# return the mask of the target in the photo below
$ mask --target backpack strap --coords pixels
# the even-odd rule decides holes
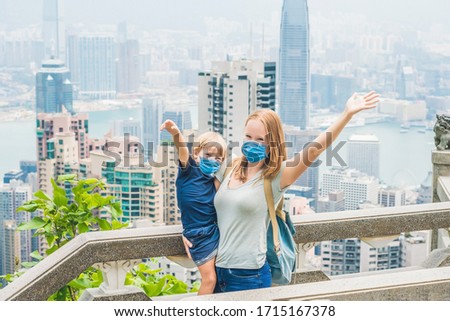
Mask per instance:
[[[279,232],[278,225],[276,217],[278,215],[281,219],[285,220],[285,215],[282,210],[283,204],[283,195],[278,205],[276,211],[274,201],[271,181],[264,177],[264,188],[265,196],[269,212],[269,215],[272,223],[272,227],[274,244],[274,249],[277,255],[280,249]]]

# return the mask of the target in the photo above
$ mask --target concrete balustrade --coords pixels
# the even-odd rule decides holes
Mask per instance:
[[[106,282],[98,289],[88,292],[82,299],[96,300],[132,299],[143,298],[137,288],[123,287],[121,284],[127,269],[133,267],[131,261],[154,257],[184,255],[184,249],[181,239],[181,226],[154,227],[82,234],[32,268],[15,281],[0,291],[0,300],[45,300],[52,294],[75,278],[87,268],[95,264],[112,274],[106,277]],[[297,243],[304,244],[336,239],[390,235],[410,231],[445,228],[450,227],[450,202],[406,206],[395,208],[381,208],[357,211],[302,215],[293,219],[297,232],[295,238]],[[318,271],[301,271],[294,278],[294,283],[328,280]]]

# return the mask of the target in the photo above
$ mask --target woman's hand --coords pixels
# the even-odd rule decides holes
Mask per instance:
[[[374,91],[372,91],[367,94],[363,96],[356,93],[353,94],[348,100],[345,107],[344,113],[350,116],[352,116],[361,111],[366,109],[370,109],[374,108],[379,101],[379,95]]]
[[[191,259],[192,259],[189,249],[192,247],[192,243],[186,238],[183,235],[182,238],[185,249],[186,252],[188,257]]]

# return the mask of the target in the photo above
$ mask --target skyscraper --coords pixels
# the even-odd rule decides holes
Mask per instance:
[[[122,136],[129,135],[137,137],[141,140],[142,133],[141,130],[141,122],[138,120],[134,120],[131,116],[129,119],[125,120],[117,120],[113,121],[112,136]]]
[[[128,39],[127,34],[127,24],[123,22],[118,25],[117,36],[118,44],[117,42],[118,58],[116,67],[117,77],[116,81],[117,85],[117,92],[128,93],[137,91],[140,83],[139,60],[139,44],[138,40]]]
[[[68,37],[68,65],[73,75],[72,81],[79,89],[79,95],[92,99],[111,99],[116,97],[116,70],[114,37],[109,35],[95,34],[85,34],[87,35],[77,36],[72,35]]]
[[[73,94],[72,85],[70,80],[71,76],[69,69],[68,69],[61,60],[50,59],[42,63],[42,67],[36,75],[36,113],[60,113],[63,111],[62,107],[64,106],[67,111],[73,113]]]
[[[280,86],[279,112],[283,123],[305,129],[309,124],[310,83],[310,56],[309,33],[309,18],[307,0],[284,0],[283,4],[280,31],[280,50],[279,54]]]
[[[177,125],[178,127],[181,131],[188,130],[192,129],[192,124],[191,115],[189,110],[179,110],[181,111],[175,110],[173,111],[169,110],[165,110],[163,113],[162,118],[162,122],[163,122],[169,119],[174,121]],[[160,142],[171,142],[172,140],[172,136],[167,131],[163,131],[161,132],[160,133]]]
[[[0,275],[14,272],[11,268],[12,265],[10,260],[14,247],[6,247],[6,244],[11,243],[17,236],[21,244],[19,253],[17,257],[20,262],[30,261],[31,245],[31,233],[29,230],[25,231],[17,232],[17,235],[8,234],[12,228],[17,226],[21,223],[28,222],[31,218],[31,214],[23,211],[19,212],[15,211],[24,203],[32,199],[32,193],[31,186],[20,181],[14,180],[0,188]],[[6,260],[9,262],[7,270],[4,270]],[[5,227],[5,222],[8,222],[7,227]],[[17,242],[13,243],[17,245]]]
[[[255,61],[247,60],[243,59],[238,61],[228,61],[213,62],[211,72],[199,72],[199,101],[198,120],[199,132],[213,131],[221,134],[227,142],[240,142],[243,136],[244,126],[243,120],[251,113],[257,109],[262,108],[269,108],[275,111],[275,63],[271,62]]]
[[[348,167],[356,169],[370,176],[374,176],[375,178],[379,178],[380,158],[380,143],[378,138],[374,135],[353,135],[349,137],[347,144],[348,160]]]
[[[292,143],[292,147],[288,148],[288,159],[294,156],[294,154],[299,152],[309,143],[315,140],[315,138],[320,135],[320,131],[316,130],[298,130],[297,128],[290,126],[285,126],[285,140],[288,145],[286,146],[289,147]],[[320,162],[316,161],[296,180],[295,185],[301,186],[308,187],[312,188],[312,195],[313,201],[310,205],[314,208],[316,208],[316,203],[318,198],[319,184],[319,163]]]
[[[47,59],[53,57],[60,59],[65,59],[65,33],[63,15],[63,11],[62,0],[44,0],[43,5],[43,28],[42,32],[44,41],[45,49],[45,58]]]
[[[17,229],[17,223],[13,220],[7,220],[2,222],[3,238],[0,247],[3,249],[0,252],[2,254],[2,258],[0,262],[2,266],[0,266],[0,272],[2,275],[7,274],[12,274],[18,270],[20,266],[21,259],[20,258],[21,244],[20,233]]]
[[[143,143],[146,157],[151,157],[156,153],[156,149],[159,144],[159,138],[160,132],[159,127],[162,122],[162,115],[164,107],[162,100],[154,98],[143,98],[142,113],[142,127]],[[152,149],[151,151],[148,149]]]
[[[46,114],[38,114],[37,119],[37,152],[38,166],[39,188],[50,195],[54,193],[50,182],[51,178],[57,179],[58,175],[69,174],[67,166],[71,166],[79,163],[79,160],[89,157],[91,147],[88,135],[88,119],[86,114],[71,116],[67,114],[56,114],[52,115]]]

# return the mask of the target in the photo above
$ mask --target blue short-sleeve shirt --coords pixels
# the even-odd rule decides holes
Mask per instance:
[[[205,174],[200,170],[199,166],[190,155],[188,162],[184,168],[179,164],[178,176],[176,181],[178,206],[181,212],[181,218],[184,229],[203,227],[211,224],[217,222],[217,216],[214,204],[214,199],[216,192],[214,181],[214,176]]]

